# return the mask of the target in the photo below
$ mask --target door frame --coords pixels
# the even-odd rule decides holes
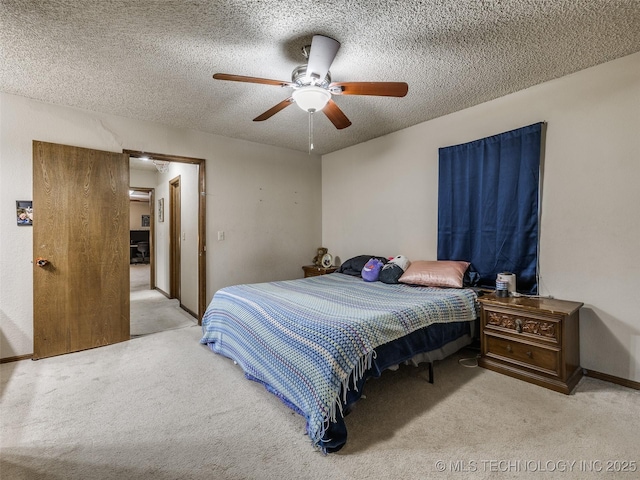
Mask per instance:
[[[123,149],[123,153],[127,153],[130,157],[155,159],[172,162],[194,164],[198,166],[198,193],[199,197],[198,204],[198,313],[198,324],[201,325],[202,320],[206,307],[206,216],[205,159],[196,158],[141,151],[137,150]]]
[[[181,289],[181,246],[182,242],[181,233],[181,176],[179,175],[169,181],[169,261],[170,267],[169,271],[170,283],[170,287],[169,294],[170,298],[177,298],[182,306]]]

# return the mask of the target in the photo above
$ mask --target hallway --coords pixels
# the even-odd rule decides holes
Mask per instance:
[[[130,269],[130,338],[138,337],[154,333],[197,325],[197,320],[181,308],[177,300],[167,298],[157,290],[149,290],[150,265],[146,264],[131,264]]]

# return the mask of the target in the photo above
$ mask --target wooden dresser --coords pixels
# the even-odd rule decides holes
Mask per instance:
[[[304,278],[310,277],[328,274],[335,272],[337,269],[337,267],[333,266],[325,268],[326,267],[321,267],[314,265],[307,265],[302,267],[304,274]]]
[[[492,293],[479,298],[481,309],[480,329],[481,337],[481,357],[478,362],[480,366],[532,383],[569,395],[583,374],[580,364],[579,337],[579,310],[583,303],[545,298],[513,297],[501,298]]]

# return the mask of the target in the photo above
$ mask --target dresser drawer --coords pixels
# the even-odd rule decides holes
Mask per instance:
[[[486,309],[483,316],[484,328],[491,329],[500,330],[525,337],[529,337],[535,340],[542,340],[557,344],[561,343],[561,320],[557,319],[534,315],[529,312],[517,313]]]
[[[521,342],[515,339],[490,334],[485,331],[484,339],[485,345],[484,347],[486,356],[542,371],[547,374],[555,376],[559,376],[560,372],[560,354],[559,350],[549,347]]]

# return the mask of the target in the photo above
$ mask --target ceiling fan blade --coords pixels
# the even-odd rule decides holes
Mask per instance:
[[[241,82],[262,84],[278,86],[285,87],[289,87],[294,85],[291,82],[275,80],[268,79],[262,78],[237,75],[220,73],[213,74],[214,79],[220,80],[224,80]]]
[[[352,124],[350,120],[346,116],[338,106],[331,98],[327,104],[322,111],[325,113],[325,114],[334,125],[338,129],[344,129]]]
[[[334,82],[329,87],[332,92],[333,93],[345,95],[367,95],[380,96],[403,97],[408,93],[408,84],[403,82]],[[341,91],[335,92],[334,87],[339,87]]]
[[[331,38],[320,35],[313,35],[312,42],[307,65],[306,77],[314,78],[320,81],[324,80],[335,57],[340,46],[340,43]]]
[[[293,103],[293,98],[289,97],[276,105],[257,117],[252,120],[255,121],[262,121],[266,120],[275,114],[282,110],[288,106]]]

